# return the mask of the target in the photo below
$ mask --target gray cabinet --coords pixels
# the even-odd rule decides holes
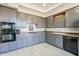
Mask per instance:
[[[28,41],[30,45],[32,45],[40,43],[45,42],[45,38],[44,33],[40,32],[35,32],[37,33],[28,33]]]
[[[56,35],[52,34],[51,33],[51,38],[50,43],[55,46],[56,46]]]
[[[65,15],[63,14],[61,14],[54,17],[54,28],[63,28],[65,23]]]
[[[46,38],[45,38],[47,43],[54,45],[55,45],[56,42],[55,35],[52,34],[52,32],[46,32]]]
[[[48,17],[47,19],[46,17],[46,27],[49,28],[53,28],[51,27],[58,28],[63,28],[64,27],[65,17],[64,13],[59,15],[58,15],[52,18]],[[47,32],[46,33],[46,38],[45,38],[47,43],[51,44],[60,48],[63,48],[63,36],[59,35],[52,34],[54,33],[50,31],[49,31]]]
[[[8,44],[8,42],[4,43],[0,43],[0,53],[1,53],[9,51]]]
[[[17,49],[20,48],[24,47],[24,44],[23,33],[21,33],[17,35],[16,38],[17,39],[16,41],[17,43],[16,42],[17,48]]]
[[[50,36],[50,32],[45,32],[45,38],[46,42],[50,44],[51,40],[49,39],[51,39]]]
[[[58,15],[54,17],[54,27],[57,28],[64,28],[65,24],[64,26],[65,22],[65,14],[64,13],[59,15]],[[60,48],[63,48],[63,36],[59,35],[55,35],[53,34],[55,38],[53,39],[55,39],[53,43],[54,45]]]
[[[45,18],[45,27],[48,28],[53,28],[53,16],[52,16]]]
[[[11,22],[15,22],[16,20],[16,10],[11,8],[0,6],[0,23],[1,21],[4,22],[2,21]]]
[[[9,52],[11,50],[13,50],[17,48],[16,41],[11,41],[13,42],[8,42],[8,48]]]
[[[17,17],[16,24],[17,28],[26,28],[26,25],[30,23],[32,23],[33,16],[31,15],[20,12],[17,12]]]
[[[29,45],[37,44],[39,42],[38,33],[28,33],[28,37],[29,41],[28,39]]]
[[[53,34],[49,32],[48,33],[48,34],[46,38],[46,42],[52,45],[56,46],[60,48],[63,48],[63,37],[62,39],[63,36]]]
[[[51,31],[47,31],[46,33],[45,31],[45,38],[46,42],[50,44],[55,45],[55,36],[53,35]],[[48,28],[53,28],[53,16],[52,16],[45,18],[45,27]]]
[[[56,37],[55,40],[56,38],[56,43],[55,43],[57,47],[62,48],[63,48],[63,36],[59,35],[54,36]]]
[[[27,46],[31,46],[31,45],[39,43],[44,42],[45,39],[43,38],[45,37],[44,34],[45,33],[39,32],[30,32],[32,33],[28,32],[21,32],[21,33],[17,35],[17,48],[21,48]],[[45,27],[45,23],[44,18],[37,16],[32,15],[19,12],[17,12],[17,21],[16,19],[17,28],[23,29],[21,28],[26,28],[27,24],[37,24],[37,27],[40,28],[44,28]]]
[[[25,32],[21,32],[21,33],[17,35],[17,41],[16,39],[17,43],[17,48],[27,47],[28,46],[32,45],[33,41],[33,34],[32,34]]]
[[[37,16],[33,16],[33,18],[32,23],[38,25],[35,27],[40,28],[44,28],[45,26],[45,19],[42,17]]]
[[[77,7],[76,7],[66,11],[66,27],[70,27],[79,26],[79,6]]]
[[[40,43],[45,42],[45,32],[39,32],[39,38],[38,36],[39,40]]]
[[[38,32],[34,33],[30,33],[22,32],[21,34],[17,35],[17,41],[16,39],[17,44],[16,42],[17,46],[17,48],[20,48],[29,46],[40,43],[45,42],[45,40],[44,36],[45,38],[44,33]]]
[[[46,33],[45,31],[45,39],[47,43],[54,45],[55,43],[55,37],[52,33],[51,31],[47,31]],[[53,16],[52,16],[45,18],[45,27],[48,28],[53,28]]]

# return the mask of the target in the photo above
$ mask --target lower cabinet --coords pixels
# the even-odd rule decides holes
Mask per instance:
[[[56,36],[57,35],[51,34],[51,40],[50,41],[52,45],[56,46]]]
[[[50,44],[51,43],[51,39],[50,36],[51,36],[50,32],[45,32],[45,38],[46,42]]]
[[[0,43],[0,53],[6,52],[9,51],[8,45],[7,41],[6,43]]]
[[[40,43],[45,42],[45,32],[40,32],[39,35],[38,39],[39,37],[39,41]]]
[[[17,45],[17,48],[21,48],[24,47],[24,38],[23,40],[24,35],[23,34],[25,33],[20,33],[22,34],[19,34],[15,37],[17,37],[16,40],[17,44],[16,42]]]
[[[39,42],[38,33],[28,33],[28,44],[31,45],[37,44]]]
[[[53,35],[52,32],[46,32],[46,42],[52,45],[56,45],[56,41],[55,36],[57,35]]]
[[[8,48],[9,52],[11,50],[13,50],[17,48],[16,41],[11,41],[13,42],[8,42]]]
[[[30,36],[26,34],[28,33],[23,32],[23,33],[18,34],[17,37],[16,43],[17,41],[16,45],[17,43],[17,49],[20,48],[25,47],[30,45],[29,41],[31,41],[27,38]]]
[[[39,32],[29,33],[23,32],[25,33],[21,33],[17,35],[17,41],[16,39],[17,44],[16,42],[17,46],[17,48],[20,48],[29,46],[40,43],[45,42],[45,39],[44,32]]]
[[[63,48],[63,36],[59,35],[52,34],[51,32],[46,32],[46,42],[57,47],[62,48]]]
[[[54,36],[56,37],[55,41],[56,39],[56,46],[60,48],[63,48],[63,36],[59,35]]]

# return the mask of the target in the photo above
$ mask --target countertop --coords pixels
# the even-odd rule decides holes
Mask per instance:
[[[23,32],[32,32],[45,31],[50,31],[55,32],[59,32],[62,33],[60,32],[65,33],[79,33],[79,28],[34,28],[33,31],[29,31],[28,28],[20,28],[20,31]]]
[[[49,31],[54,32],[52,34],[60,35],[69,36],[75,37],[79,37],[79,28],[34,28],[33,31],[29,31],[28,28],[23,28],[19,30],[22,32],[32,33],[39,32]]]
[[[68,36],[75,37],[79,37],[79,34],[75,34],[67,33],[53,33],[51,34],[59,35]]]

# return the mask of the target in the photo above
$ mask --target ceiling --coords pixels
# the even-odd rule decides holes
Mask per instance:
[[[23,3],[25,4],[20,4],[20,5],[33,9],[43,13],[45,13],[59,6],[60,5],[62,4],[60,3]]]
[[[71,8],[79,5],[79,3],[0,3],[0,5],[1,5],[13,8],[17,9],[17,11],[30,14],[39,16],[43,17],[47,17],[58,13],[61,12],[62,12]]]

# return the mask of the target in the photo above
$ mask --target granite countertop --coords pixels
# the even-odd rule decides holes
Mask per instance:
[[[79,28],[74,28],[76,29],[70,28],[34,28],[34,30],[33,31],[29,31],[27,28],[23,28],[19,30],[21,30],[21,32],[34,33],[38,32],[51,31],[52,33],[53,34],[66,36],[76,37],[79,37]]]
[[[46,31],[49,31],[54,32],[52,34],[60,35],[67,36],[75,37],[79,37],[79,28],[77,27],[73,28],[47,28]]]
[[[54,34],[59,35],[68,36],[75,37],[79,37],[79,34],[72,33],[74,34],[70,33],[59,33],[55,32],[57,33],[51,33]]]

